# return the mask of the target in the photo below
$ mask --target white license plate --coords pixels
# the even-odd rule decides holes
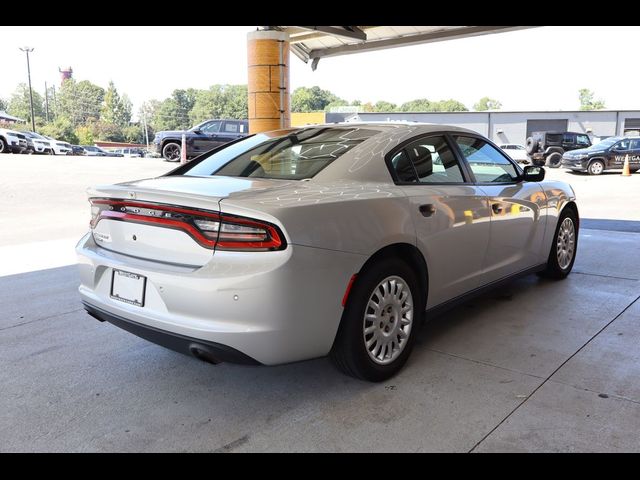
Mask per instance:
[[[111,297],[115,299],[123,302],[141,307],[144,306],[145,295],[146,277],[136,274],[124,271],[114,269],[112,276]]]

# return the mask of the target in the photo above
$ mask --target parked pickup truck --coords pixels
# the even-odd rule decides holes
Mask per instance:
[[[155,150],[158,153],[166,160],[176,162],[181,160],[181,147],[182,135],[185,134],[186,138],[186,145],[187,149],[186,154],[187,159],[193,158],[218,146],[248,135],[248,120],[225,120],[215,119],[213,120],[208,120],[185,131],[161,131],[156,134],[153,142]]]

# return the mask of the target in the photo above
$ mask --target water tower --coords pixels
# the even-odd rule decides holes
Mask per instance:
[[[73,78],[72,77],[73,71],[71,67],[68,67],[63,69],[59,68],[59,71],[61,75],[61,85],[65,80]]]

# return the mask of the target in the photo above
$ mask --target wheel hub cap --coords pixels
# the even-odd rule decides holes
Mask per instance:
[[[379,283],[370,296],[365,312],[363,324],[363,335],[366,349],[370,358],[377,364],[384,365],[393,362],[403,351],[409,338],[412,325],[414,312],[413,301],[410,289],[404,280],[397,276],[390,276]]]
[[[562,223],[559,230],[557,240],[557,258],[560,268],[565,269],[569,266],[573,258],[575,251],[575,229],[574,224],[571,218],[565,218]]]

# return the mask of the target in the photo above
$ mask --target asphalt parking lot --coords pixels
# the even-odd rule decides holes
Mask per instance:
[[[0,204],[0,412],[0,452],[25,451],[461,451],[640,451],[640,209],[640,172],[626,179],[617,172],[595,177],[551,169],[547,177],[570,181],[576,190],[583,220],[574,272],[566,281],[554,282],[531,276],[463,305],[428,324],[420,333],[414,352],[401,374],[382,384],[365,383],[340,375],[325,358],[276,367],[252,367],[228,364],[213,366],[151,344],[111,325],[99,323],[84,313],[78,298],[73,246],[88,227],[89,209],[84,192],[85,186],[157,175],[176,166],[156,159],[140,159],[1,155],[3,200]]]

